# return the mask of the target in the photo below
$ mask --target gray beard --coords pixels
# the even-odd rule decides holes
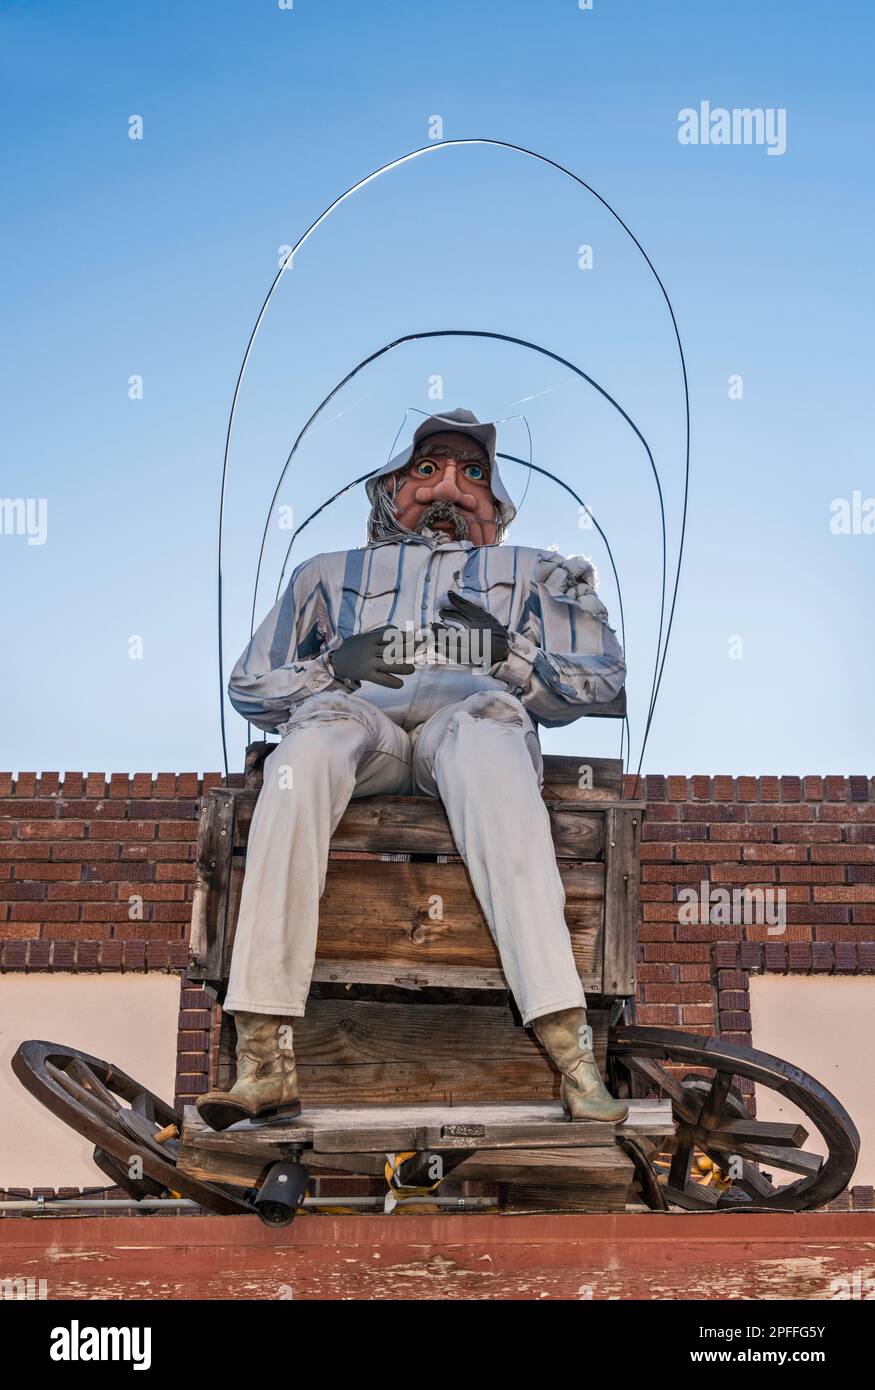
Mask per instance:
[[[466,516],[459,508],[446,502],[437,501],[427,508],[418,521],[415,528],[416,533],[421,534],[425,528],[430,527],[436,521],[450,521],[454,524],[456,532],[455,540],[466,540],[469,536],[469,528]]]

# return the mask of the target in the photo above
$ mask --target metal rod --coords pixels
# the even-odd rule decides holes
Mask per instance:
[[[0,1210],[14,1212],[30,1212],[61,1211],[76,1208],[107,1210],[131,1210],[152,1209],[175,1210],[203,1210],[199,1204],[190,1199],[168,1199],[156,1198],[139,1201],[132,1199],[100,1199],[79,1197],[56,1199],[13,1199],[0,1201]],[[458,1208],[493,1207],[498,1205],[497,1199],[485,1197],[437,1197],[419,1196],[407,1198],[394,1193],[398,1206],[422,1204],[454,1207]],[[303,1205],[310,1207],[329,1206],[374,1206],[382,1210],[383,1194],[375,1196],[306,1197]]]

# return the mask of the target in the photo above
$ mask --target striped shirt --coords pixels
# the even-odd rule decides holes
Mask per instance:
[[[279,730],[296,706],[318,691],[348,689],[381,706],[393,721],[409,728],[420,724],[433,710],[481,689],[502,688],[518,696],[535,722],[551,728],[569,723],[616,696],[623,686],[626,669],[623,653],[596,589],[593,564],[582,557],[563,558],[552,552],[506,545],[480,547],[427,532],[414,541],[382,542],[359,549],[318,555],[298,566],[283,594],[261,623],[233,670],[228,691],[235,710],[261,729]],[[405,679],[401,690],[337,680],[329,657],[345,638],[390,623],[424,630],[437,621],[451,588],[487,610],[510,632],[508,659],[487,668],[432,666]]]

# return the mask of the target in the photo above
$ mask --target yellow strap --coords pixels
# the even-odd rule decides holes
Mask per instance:
[[[399,1201],[412,1196],[428,1195],[436,1190],[444,1179],[440,1177],[434,1184],[423,1186],[413,1186],[403,1185],[395,1181],[397,1171],[403,1162],[416,1156],[417,1151],[409,1151],[387,1156],[387,1161],[385,1167],[385,1178],[393,1193]]]

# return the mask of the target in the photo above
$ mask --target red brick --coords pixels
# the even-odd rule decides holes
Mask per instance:
[[[709,947],[705,944],[651,943],[646,945],[644,949],[645,959],[649,961],[665,961],[676,962],[692,961],[707,962],[709,955]]]
[[[152,840],[155,836],[156,824],[151,821],[91,821],[89,827],[91,839],[105,839],[122,841],[131,840]]]
[[[724,775],[715,775],[713,779],[713,795],[715,800],[720,801],[734,801],[735,797],[734,778]]]
[[[0,796],[6,797],[13,795],[14,785],[13,778],[11,772],[0,772]]]
[[[189,924],[191,919],[191,902],[158,902],[152,910],[152,921],[157,922],[173,922]]]
[[[672,801],[686,801],[688,798],[687,778],[680,776],[669,776],[667,779],[668,799]]]
[[[685,905],[672,901],[670,902],[650,902],[642,903],[641,908],[642,921],[646,923],[659,922],[677,922],[679,910]]]
[[[678,981],[678,975],[679,967],[669,963],[645,963],[638,966],[638,977],[639,985],[654,983],[674,983]]]
[[[817,842],[840,842],[842,837],[842,831],[839,825],[816,823],[807,825],[781,825],[778,829],[779,841],[784,842],[810,843]]]
[[[105,820],[117,820],[121,816],[126,816],[126,806],[119,801],[112,801],[108,799],[96,800],[90,800],[86,798],[72,799],[63,798],[58,804],[61,818],[83,818],[90,821]]]
[[[19,772],[15,784],[15,795],[22,797],[34,797],[36,793],[37,779],[35,772]]]
[[[43,900],[47,897],[46,884],[37,882],[9,881],[2,881],[0,885],[0,900],[10,901]]]
[[[819,809],[819,819],[824,822],[839,823],[850,825],[875,823],[875,803],[869,802],[856,804],[836,804],[824,803]]]
[[[105,774],[101,773],[88,773],[86,779],[86,796],[90,798],[103,798],[105,794],[106,781]]]
[[[694,1024],[707,1025],[716,1032],[716,1012],[713,1005],[698,1004],[700,1005],[684,1005],[681,1009],[681,1021],[684,1026]]]
[[[847,797],[848,789],[846,781],[843,777],[835,776],[825,776],[824,781],[826,798],[830,801],[846,801]]]
[[[709,964],[681,964],[679,967],[681,983],[687,983],[705,981],[710,981],[711,977],[711,969]]]
[[[131,779],[130,790],[131,797],[137,799],[151,799],[153,791],[152,778],[151,773],[134,773]]]
[[[744,862],[807,862],[808,852],[806,846],[788,845],[755,845],[744,845],[743,854]]]
[[[759,799],[763,802],[777,802],[780,798],[780,783],[778,778],[774,776],[763,776],[759,778]]]
[[[676,1007],[664,1005],[656,1006],[657,1005],[640,1004],[637,1010],[637,1021],[640,1026],[678,1026],[680,1010]]]
[[[688,984],[653,984],[645,987],[647,1003],[673,1003],[677,1004],[692,1003],[710,1003],[712,993],[710,985],[698,983]]]
[[[200,793],[200,780],[197,773],[181,773],[177,775],[177,783],[176,787],[177,795],[182,798],[191,797],[199,797]]]
[[[711,780],[710,776],[702,775],[695,775],[690,778],[690,790],[693,798],[699,800],[711,800]]]
[[[676,859],[681,862],[730,862],[737,861],[741,856],[742,845],[738,843],[723,843],[713,844],[709,842],[699,842],[687,843],[681,842],[676,845]]]
[[[62,863],[46,862],[39,861],[12,865],[14,876],[18,879],[22,879],[45,882],[61,881],[78,882],[81,878],[82,864],[70,861]]]
[[[736,779],[736,786],[737,800],[745,802],[753,802],[757,800],[757,778],[749,776],[743,776]]]
[[[156,900],[167,901],[183,900],[184,896],[184,887],[179,884],[161,884],[135,881],[131,882],[119,882],[117,886],[119,898],[139,897],[146,901],[152,901]]]
[[[78,901],[92,901],[109,900],[115,898],[115,885],[95,883],[77,883],[61,882],[48,885],[48,899],[53,900]]]
[[[85,781],[82,772],[65,772],[63,780],[63,793],[65,797],[77,798],[83,796]]]
[[[25,821],[18,823],[18,833],[19,839],[33,838],[39,840],[59,840],[82,839],[85,835],[85,822],[81,820],[48,820],[44,821]]]
[[[177,862],[156,863],[155,867],[155,879],[161,881],[194,881],[195,866],[193,861]]]
[[[129,776],[125,773],[113,773],[110,777],[110,781],[108,795],[111,798],[127,798],[129,794]]]
[[[875,845],[855,844],[844,845],[813,845],[810,850],[810,856],[812,864],[860,864],[875,863]]]
[[[782,884],[797,883],[817,884],[845,882],[848,870],[840,866],[812,865],[781,865],[779,869],[779,879]]]
[[[670,924],[642,923],[639,929],[639,942],[664,942],[673,940],[675,928]]]
[[[710,837],[712,841],[742,841],[746,843],[755,842],[773,842],[773,831],[771,826],[751,824],[722,823],[710,825]]]
[[[803,780],[803,793],[805,801],[819,801],[823,799],[824,791],[822,778],[819,776],[806,776]]]
[[[130,920],[129,914],[130,906],[127,901],[120,902],[87,902],[82,904],[81,913],[82,921],[92,924],[96,922],[126,922]],[[138,924],[142,935],[142,920]]]
[[[38,843],[31,841],[21,841],[13,840],[0,843],[0,860],[5,861],[13,860],[29,864],[48,860],[50,853],[50,847],[48,843]]]
[[[669,845],[649,842],[640,844],[640,858],[641,862],[664,861],[673,860],[673,847]],[[161,830],[166,829],[162,824]]]
[[[815,811],[814,807],[800,803],[788,804],[778,804],[768,803],[748,806],[748,819],[755,823],[766,823],[772,825],[791,823],[809,823],[815,819]]]
[[[117,859],[119,851],[117,844],[105,843],[98,843],[92,839],[84,846],[80,841],[72,844],[56,843],[51,846],[51,857],[53,862],[66,862],[72,860],[80,860],[86,855],[90,864],[100,861],[108,861]]]
[[[0,800],[0,816],[17,819],[36,818],[51,818],[55,816],[57,803],[49,799],[37,799],[16,797]]]
[[[814,901],[820,903],[875,903],[875,885],[831,885],[813,888]]]
[[[175,774],[169,773],[158,773],[155,779],[153,793],[155,797],[162,798],[172,798],[176,796],[176,778]]]
[[[639,897],[641,902],[670,901],[674,900],[674,889],[670,883],[660,883],[644,882],[639,885]]]
[[[39,903],[15,903],[11,905],[10,920],[14,922],[76,922],[79,918],[80,910],[77,904],[37,902]]]
[[[196,820],[187,821],[179,820],[158,822],[159,838],[163,840],[196,840],[198,832],[198,824]]]

